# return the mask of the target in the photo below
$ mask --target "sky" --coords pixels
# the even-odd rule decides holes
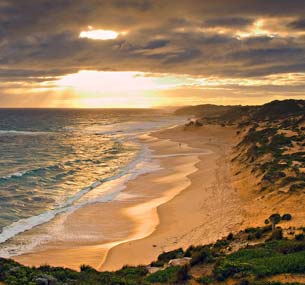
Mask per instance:
[[[204,104],[260,104],[273,100],[290,98],[305,99],[305,0],[39,0],[0,0],[0,107],[114,108],[141,108]]]

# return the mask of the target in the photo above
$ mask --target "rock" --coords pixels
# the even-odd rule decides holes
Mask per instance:
[[[173,259],[168,262],[168,266],[181,266],[190,264],[191,258],[189,257],[185,257],[181,258]]]
[[[163,269],[164,268],[160,267],[147,266],[146,268],[150,274],[157,272]]]
[[[35,284],[40,285],[48,285],[48,280],[44,278],[40,277],[36,277],[34,280]]]

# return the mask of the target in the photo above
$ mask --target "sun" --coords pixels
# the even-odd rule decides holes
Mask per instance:
[[[142,72],[116,72],[94,71],[83,70],[77,73],[64,76],[56,82],[56,84],[60,90],[68,90],[74,94],[74,96],[78,98],[78,107],[95,108],[105,107],[106,108],[149,108],[159,104],[160,100],[155,91],[161,88],[155,78],[147,76]]]
[[[97,29],[93,29],[93,27],[92,26],[88,26],[88,29],[84,31],[81,31],[79,35],[79,38],[86,38],[94,40],[110,40],[115,39],[120,35],[126,35],[127,33],[126,31],[122,32],[119,32],[111,30]]]

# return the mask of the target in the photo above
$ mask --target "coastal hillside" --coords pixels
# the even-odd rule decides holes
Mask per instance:
[[[202,284],[261,285],[305,285],[305,251],[304,228],[294,228],[288,225],[293,217],[289,214],[273,214],[264,222],[268,225],[254,228],[248,228],[235,234],[232,233],[212,244],[196,246],[191,246],[185,250],[180,248],[169,252],[163,252],[151,265],[133,267],[125,266],[120,270],[113,272],[99,272],[89,266],[82,265],[79,272],[64,268],[45,265],[35,268],[26,267],[12,260],[0,259],[0,282],[9,285],[22,285],[26,284],[37,285],[83,285],[87,284],[116,285],[130,285],[173,284],[198,285]]]
[[[247,168],[251,170],[251,174],[256,178],[257,182],[258,190],[262,191],[286,194],[302,193],[305,189],[305,101],[284,100],[286,101],[275,101],[264,105],[256,110],[246,118],[241,119],[238,123],[240,141],[235,148],[235,156],[232,162],[236,162],[240,168]]]
[[[183,107],[176,110],[175,113],[177,115],[202,116],[201,117],[211,118],[215,117],[215,118],[223,116],[227,113],[234,109],[240,108],[243,106],[227,106],[208,104],[202,104],[204,105],[189,106]]]
[[[236,164],[239,171],[234,174],[238,175],[241,174],[243,169],[248,169],[256,180],[257,188],[262,191],[276,191],[279,193],[290,193],[299,192],[305,190],[305,100],[286,100],[282,101],[273,101],[261,106],[213,106],[214,113],[204,112],[211,105],[204,105],[192,107],[186,107],[176,111],[177,114],[192,114],[197,117],[197,126],[207,124],[236,125],[239,142],[235,147],[234,156],[232,162]]]
[[[298,100],[288,99],[282,101],[276,100],[265,104],[260,106],[251,106],[231,105],[227,106],[207,104],[202,105],[190,106],[184,107],[176,110],[175,113],[177,115],[182,115],[195,116],[206,122],[223,123],[229,124],[236,123],[240,123],[249,124],[257,122],[284,119],[288,116],[304,115],[305,110],[305,100]]]

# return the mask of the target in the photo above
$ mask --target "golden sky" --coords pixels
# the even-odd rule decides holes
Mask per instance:
[[[67,1],[31,0],[25,1],[12,0],[0,2],[0,107],[67,107],[86,108],[111,107],[122,108],[126,107],[144,108],[165,106],[192,105],[204,103],[225,104],[260,104],[276,99],[294,98],[305,99],[305,6],[303,0],[283,0],[262,1],[258,0],[187,0],[113,0],[105,1],[81,0]]]

